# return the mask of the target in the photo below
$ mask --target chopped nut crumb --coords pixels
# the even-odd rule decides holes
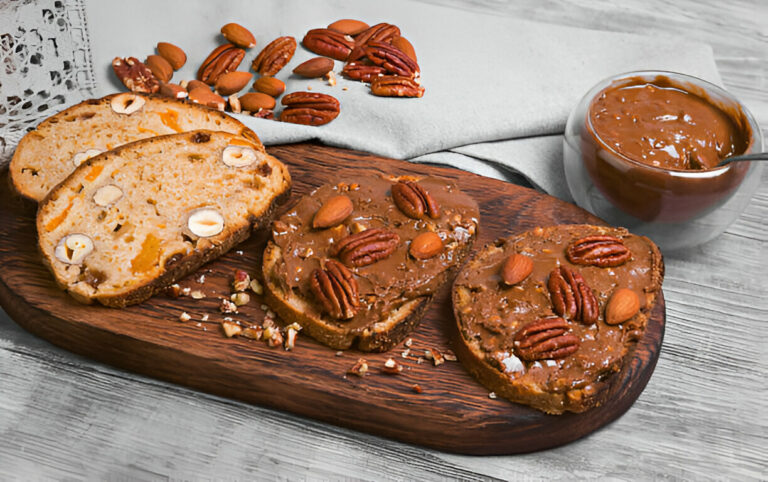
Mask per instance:
[[[231,300],[237,307],[245,305],[250,302],[250,295],[245,292],[238,292],[232,294],[230,298]]]
[[[221,325],[224,332],[227,338],[231,338],[238,335],[242,333],[242,327],[238,324],[234,322],[228,321],[223,321]]]
[[[231,301],[225,298],[222,298],[220,304],[219,308],[222,313],[237,313],[237,306]]]
[[[348,86],[347,88],[346,86],[341,89],[344,91],[348,91]]]
[[[179,317],[179,321],[184,322],[186,322],[190,320],[191,318],[191,316],[186,312],[182,312]]]
[[[411,386],[411,390],[416,393],[422,393],[422,389],[419,384],[414,384]]]
[[[292,323],[286,327],[286,338],[284,346],[284,350],[288,351],[292,350],[295,346],[295,341],[299,331],[301,330],[301,326],[296,323]]]
[[[194,290],[194,291],[189,292],[189,296],[190,296],[194,299],[203,299],[206,297],[204,293],[202,291],[198,290]],[[184,288],[188,290],[190,288]]]
[[[208,314],[204,314],[201,319],[201,321],[208,321],[209,317],[209,315]]]
[[[430,349],[424,349],[425,358],[429,359],[433,361],[434,366],[438,366],[444,363],[445,359],[440,351],[434,348]]]
[[[452,352],[448,350],[447,350],[442,353],[445,360],[448,361],[457,361],[457,356]]]
[[[337,82],[336,76],[334,72],[333,71],[329,71],[326,75],[327,81],[328,81],[328,85],[333,86],[335,86]]]
[[[307,88],[308,91],[311,91],[312,90],[312,86],[310,85],[308,85]]]
[[[235,271],[232,283],[232,287],[233,291],[238,292],[246,291],[248,289],[250,282],[250,277],[247,272],[237,269]]]
[[[177,284],[173,284],[169,286],[168,286],[165,291],[166,296],[170,297],[171,298],[178,298],[181,294],[181,289],[179,285]]]
[[[410,349],[406,349],[401,353],[401,357],[404,358],[408,358],[410,354]]]
[[[204,273],[197,277],[195,281],[199,284],[204,284],[205,282],[205,275]]]
[[[343,356],[344,352],[342,351],[337,351],[334,355],[338,357]]]
[[[348,370],[346,374],[355,375],[359,377],[363,377],[367,373],[368,369],[368,365],[367,361],[363,358],[359,358],[355,365]]]
[[[489,398],[492,399],[496,399],[497,397],[496,393],[494,392],[490,392],[488,395]]]
[[[242,336],[255,340],[262,340],[263,330],[260,326],[253,326],[246,328],[242,331]]]
[[[385,362],[382,370],[384,373],[393,375],[398,374],[403,371],[403,366],[396,361],[396,360],[392,358],[388,358]]]
[[[283,344],[284,339],[283,335],[279,329],[273,329],[272,333],[267,341],[268,347],[274,347],[279,346]]]
[[[412,346],[413,340],[412,338],[408,338],[404,343],[404,347],[405,346],[409,348]]]
[[[250,288],[254,293],[258,295],[262,295],[263,293],[263,287],[261,283],[256,279],[252,279],[250,283]]]

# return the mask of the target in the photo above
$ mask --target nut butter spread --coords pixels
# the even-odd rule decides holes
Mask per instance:
[[[449,181],[431,177],[418,180],[418,184],[424,188],[439,206],[439,216],[415,219],[405,215],[394,203],[391,192],[394,181],[372,176],[356,179],[352,182],[323,186],[301,199],[296,206],[274,223],[273,240],[283,254],[281,262],[269,275],[276,282],[310,300],[318,311],[323,310],[311,288],[311,273],[326,266],[329,259],[344,260],[332,250],[343,239],[366,230],[383,229],[398,236],[399,240],[392,253],[365,266],[348,266],[357,283],[360,305],[351,319],[335,319],[326,314],[326,320],[352,332],[365,330],[378,321],[386,318],[403,303],[416,298],[432,295],[446,280],[450,269],[457,267],[458,260],[467,252],[476,232],[479,215],[478,204]],[[313,228],[313,220],[319,210],[330,199],[341,195],[348,197],[352,203],[352,213],[336,226],[325,228]],[[419,235],[434,230],[444,242],[442,251],[426,259],[417,259],[410,248],[413,240]]]
[[[622,359],[629,345],[641,337],[646,324],[646,314],[653,305],[662,277],[661,258],[655,247],[645,238],[628,234],[626,230],[582,225],[541,228],[488,245],[464,266],[455,283],[454,304],[461,337],[476,350],[475,355],[499,373],[487,379],[502,379],[515,386],[505,392],[505,388],[489,384],[489,388],[515,401],[532,405],[549,413],[560,413],[565,410],[582,411],[590,407],[591,399],[602,389],[605,377],[621,368]],[[580,274],[597,301],[597,321],[586,321],[556,312],[548,283],[550,276],[560,266]],[[552,322],[560,317],[568,335],[579,348],[563,357],[540,356],[535,359],[521,359],[519,349],[520,331],[541,318]],[[598,234],[614,236],[631,255],[618,266],[600,266],[593,264],[573,264],[565,250],[576,241]],[[610,325],[605,322],[605,308],[612,294],[620,288],[626,288],[638,296],[639,310],[632,318],[620,324]],[[534,268],[524,280],[511,286],[502,280],[504,261],[517,253],[531,258]],[[481,374],[480,381],[487,384]]]
[[[633,160],[664,169],[691,170],[709,169],[715,167],[720,160],[746,152],[749,144],[750,134],[742,112],[727,112],[719,107],[704,94],[698,95],[673,82],[668,77],[660,76],[651,81],[636,78],[608,88],[594,99],[589,110],[589,120],[598,138],[608,147],[617,153]]]

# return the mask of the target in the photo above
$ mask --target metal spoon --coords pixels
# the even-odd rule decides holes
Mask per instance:
[[[768,161],[768,152],[763,152],[761,153],[755,153],[749,154],[730,157],[724,159],[718,163],[715,167],[721,167],[728,164],[732,162],[747,161]]]

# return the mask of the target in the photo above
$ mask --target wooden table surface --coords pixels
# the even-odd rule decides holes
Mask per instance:
[[[582,440],[560,448],[530,455],[482,457],[453,455],[399,443],[275,411],[212,396],[117,370],[73,355],[27,333],[0,312],[0,479],[23,478],[152,480],[163,479],[420,479],[571,479],[575,478],[652,479],[660,478],[749,480],[768,478],[768,382],[768,359],[765,326],[768,316],[768,177],[764,175],[758,192],[740,219],[715,241],[666,259],[667,328],[660,360],[646,390],[628,413],[612,424]],[[434,4],[572,26],[655,35],[676,35],[710,44],[726,87],[746,104],[764,128],[768,123],[768,4],[761,1],[648,0],[633,2],[547,0],[538,2],[500,2],[496,0],[431,0]]]

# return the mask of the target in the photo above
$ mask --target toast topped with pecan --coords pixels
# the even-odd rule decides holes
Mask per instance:
[[[454,312],[458,326],[457,354],[469,372],[490,390],[512,401],[528,405],[551,414],[559,414],[565,411],[582,412],[602,403],[613,374],[621,369],[624,358],[644,333],[647,321],[661,287],[664,268],[661,254],[655,244],[647,238],[630,234],[625,229],[585,225],[563,225],[537,229],[487,245],[472,257],[456,278],[453,291]]]
[[[257,149],[265,152],[256,134],[237,120],[221,112],[198,105],[164,97],[131,93],[122,93],[84,101],[45,120],[22,138],[14,154],[9,167],[13,186],[16,191],[25,197],[39,202],[85,160],[100,153],[130,142],[151,137],[202,129],[227,132],[248,138]]]
[[[433,296],[452,276],[468,253],[476,236],[479,213],[477,203],[449,181],[436,178],[386,178],[372,176],[359,178],[354,182],[324,185],[300,200],[296,206],[273,224],[273,235],[265,250],[263,266],[267,302],[285,321],[299,323],[310,336],[335,349],[357,348],[363,351],[385,351],[400,342],[417,324]]]
[[[79,301],[86,303],[97,301],[107,306],[120,307],[142,301],[207,262],[219,256],[249,236],[253,227],[269,226],[275,204],[289,196],[290,177],[285,166],[250,140],[226,132],[194,131],[137,141],[88,159],[40,203],[37,218],[38,243],[45,263],[51,270],[59,286]]]

